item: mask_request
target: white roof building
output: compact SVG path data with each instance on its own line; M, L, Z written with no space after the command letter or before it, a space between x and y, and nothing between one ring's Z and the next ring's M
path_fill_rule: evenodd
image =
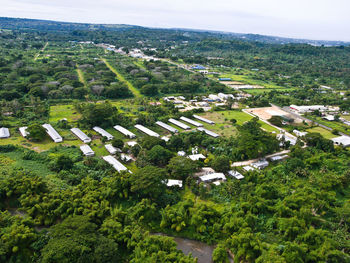
M95 153L94 152L89 145L84 145L80 146L80 148L81 150L85 156L93 156Z
M245 171L250 172L248 171L253 171L256 170L252 167L248 165L243 167L242 167Z
M285 159L289 157L288 155L276 155L278 156L273 156L268 159L271 161L280 161Z
M233 170L229 170L231 171L228 171L228 174L233 177L234 177L239 180L243 179L244 177L242 174L237 171Z
M260 170L266 168L269 164L269 162L265 160L260 160L262 161L258 161L251 164L251 166Z
M193 161L196 161L202 159L206 159L206 157L202 154L192 154L194 155L189 155L188 158L189 158Z
M215 124L215 122L210 120L197 115L193 115L193 117L201 121L205 122L209 124Z
M346 147L350 146L350 137L348 136L343 136L345 135L341 136L331 139L334 143L335 144L341 146Z
M191 128L190 127L190 126L187 125L181 122L174 119L170 118L168 121L173 124L181 128L186 130Z
M308 132L305 132L299 131L295 129L294 131L293 129L293 132L296 136L301 137L305 136Z
M78 128L74 128L70 129L72 133L76 135L79 139L85 143L87 143L91 142L91 138L90 138L83 132Z
M124 162L128 162L132 161L132 160L131 156L127 155L123 153L120 155L120 159Z
M183 184L184 183L180 180L168 179L166 180L166 184L168 187L177 186L181 188L182 188Z
M182 156L182 157L186 156L186 155L185 151L178 151L177 154L178 156Z
M156 124L165 129L173 133L177 133L178 131L177 129L163 122L159 121L157 121Z
M102 157L103 159L111 165L113 166L113 168L119 172L121 171L125 171L128 170L124 165L117 160L117 159L110 155Z
M321 111L326 111L327 109L328 108L323 105L316 105L304 106L290 105L290 108L300 113L310 112L318 110Z
M127 142L127 145L131 147L133 147L137 145L138 143L135 141L131 141Z
M62 142L63 140L62 138L54 128L49 124L45 124L41 126L46 129L48 135L51 137L54 142L59 143L57 142Z
M206 182L212 181L215 180L226 180L226 178L224 174L222 173L212 173L210 174L204 175L199 177L201 181Z
M150 136L156 137L160 137L161 136L157 133L147 128L142 125L138 124L136 124L135 127L136 128L141 131Z
M28 136L30 134L26 131L28 127L24 126L26 127L20 127L19 130L21 134L24 138Z
M180 118L180 119L197 127L201 127L204 125L198 122L183 116L181 117Z
M135 138L136 136L136 135L123 127L119 125L115 125L114 128L115 129L120 132L126 136L130 138Z
M118 151L117 147L116 149L112 144L106 144L105 147L108 152L113 155L117 153Z
M327 116L323 116L322 118L329 121L334 121L335 120L335 116L331 115L325 115Z
M168 142L170 139L170 137L164 136L160 138L166 142Z
M214 94L211 94L207 97L211 100L221 101L219 100L221 100L219 96Z
M0 138L8 138L10 137L10 133L8 128L3 127L1 128L0 129Z
M290 142L290 145L295 145L297 141L297 138L289 136L285 134L278 134L277 137L278 140L283 141L281 140L288 141ZM281 143L282 145L282 142Z
M219 137L219 134L217 134L207 129L200 127L196 129L199 131L207 133L206 134L215 138Z
M114 136L110 134L110 133L103 129L99 127L95 126L94 128L93 126L93 130L102 135L102 136L107 138L107 140L111 140L115 137Z

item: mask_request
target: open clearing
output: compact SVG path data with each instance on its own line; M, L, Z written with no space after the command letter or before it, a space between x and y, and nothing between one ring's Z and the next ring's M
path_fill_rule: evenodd
M69 104L65 105L55 105L50 107L50 116L49 118L50 122L55 123L63 119L64 118L66 118L68 122L73 122L77 121L80 117L80 114L76 112L73 105L72 104Z
M269 120L272 116L286 116L293 119L295 123L301 123L302 121L302 119L297 119L289 113L285 111L284 111L279 108L275 106L270 106L272 107L255 108L247 109L246 111L252 114L257 116L261 119L265 120Z
M213 131L223 136L227 137L235 135L237 133L237 129L232 124L230 120L232 119L236 119L238 125L241 125L253 118L252 116L248 114L241 111L235 110L227 111L209 112L198 114L201 116L215 122L215 125L204 124L205 128ZM261 121L259 121L263 129L269 132L278 132L277 129Z
M332 134L330 131L321 127L316 127L312 128L305 131L312 133L310 132L320 133L324 138L329 139L337 137L337 135Z

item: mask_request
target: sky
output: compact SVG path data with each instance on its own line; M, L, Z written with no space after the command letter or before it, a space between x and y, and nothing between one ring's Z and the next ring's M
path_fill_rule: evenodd
M125 24L166 28L182 28L216 30L239 33L250 33L286 37L322 40L337 40L350 41L350 0L218 0L97 0L0 0L0 16L53 20L59 21L93 23Z

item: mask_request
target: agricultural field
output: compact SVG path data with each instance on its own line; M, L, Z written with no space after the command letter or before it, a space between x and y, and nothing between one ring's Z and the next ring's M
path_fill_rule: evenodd
M305 130L308 132L320 133L324 138L329 139L337 137L337 135L332 134L331 131L328 130L318 126L316 127L315 127Z

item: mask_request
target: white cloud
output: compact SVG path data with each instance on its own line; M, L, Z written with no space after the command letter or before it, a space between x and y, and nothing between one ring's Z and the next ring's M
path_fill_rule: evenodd
M350 41L350 17L348 13L350 2L346 0L262 0L214 0L156 0L148 1L134 0L128 1L112 0L5 0L0 0L1 7L0 16L22 17L66 21L94 23L118 23L160 27L176 27L221 30L234 32L251 33L315 39L345 40Z

